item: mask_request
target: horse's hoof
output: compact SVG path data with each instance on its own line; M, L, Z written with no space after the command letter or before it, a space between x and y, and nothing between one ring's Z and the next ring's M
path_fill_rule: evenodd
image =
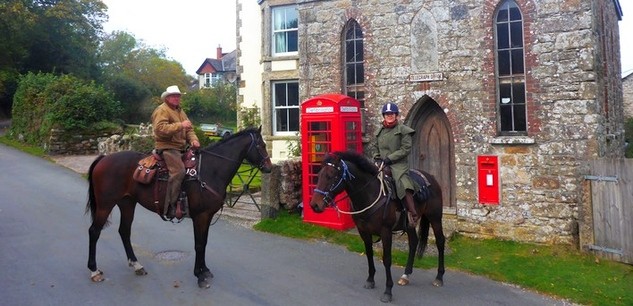
M375 288L375 282L366 282L364 286L365 289L371 289Z
M442 287L443 285L443 280L437 279L436 279L432 282L433 286L438 287Z
M210 271L205 271L202 275L203 277L207 279L211 279L214 278L214 274Z
M91 278L92 282L101 282L105 280L104 276L103 278L103 273L101 270L98 270L91 272Z
M390 303L392 300L392 295L390 294L383 294L383 295L380 300L382 301L380 302L386 303Z
M405 286L409 284L409 280L406 278L400 278L397 283L401 286Z
M199 278L198 283L199 288L206 289L210 288L210 283L205 279L200 279Z
M135 274L139 276L147 275L148 274L144 268L140 268L140 269L135 270Z

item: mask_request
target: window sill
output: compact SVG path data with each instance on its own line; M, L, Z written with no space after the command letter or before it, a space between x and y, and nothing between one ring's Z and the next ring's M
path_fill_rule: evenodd
M498 136L494 138L488 143L495 145L528 145L535 144L535 139L527 136Z
M288 54L284 55L276 55L265 57L263 60L263 62L279 61L290 60L299 60L299 55L297 54Z

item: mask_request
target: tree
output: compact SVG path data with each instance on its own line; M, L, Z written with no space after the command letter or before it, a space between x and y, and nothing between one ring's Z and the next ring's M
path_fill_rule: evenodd
M106 87L114 92L116 97L124 107L125 111L123 119L134 123L148 121L154 108L159 102L160 95L168 85L177 85L183 90L187 88L189 80L182 66L177 62L167 59L164 50L152 48L139 41L130 33L119 31L115 31L105 37L99 50L99 62L103 73L102 80Z
M15 92L19 75L32 71L37 72L49 72L57 74L72 74L84 79L93 79L98 73L96 62L96 50L102 34L102 24L107 18L105 12L107 7L99 0L1 0L0 5L0 61L0 111L8 112L11 108L13 96Z
M189 117L194 121L199 123L206 122L219 122L232 125L236 123L237 118L236 105L236 86L229 84L219 84L210 88L206 88L188 93L183 96L182 107L186 110Z

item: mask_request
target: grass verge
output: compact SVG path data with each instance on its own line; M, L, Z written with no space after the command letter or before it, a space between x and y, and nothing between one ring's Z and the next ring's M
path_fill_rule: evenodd
M497 240L480 240L457 235L447 241L451 251L445 258L447 268L484 276L493 280L510 283L548 295L587 305L633 305L633 266L599 259L591 255L580 252L568 246L549 246ZM289 214L284 211L279 214L278 218L263 220L253 227L257 230L299 239L324 241L345 246L351 251L361 253L365 251L358 235L348 232L342 232L302 222L301 217L296 214ZM425 269L437 269L437 256L426 256L415 261L415 267ZM395 249L392 256L394 265L404 266L406 262L406 253ZM444 279L450 283L450 271ZM380 251L376 256L380 257Z

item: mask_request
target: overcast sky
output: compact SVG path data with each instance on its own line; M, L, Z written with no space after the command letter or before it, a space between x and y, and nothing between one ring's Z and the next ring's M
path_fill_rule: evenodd
M153 47L166 47L168 57L181 63L188 74L195 76L195 72L206 58L216 58L216 48L220 45L225 53L232 51L236 48L236 17L235 0L184 0L167 2L152 0L102 0L108 7L109 22L105 24L105 31L109 33L115 30L121 30L131 33L138 39ZM620 29L622 64L622 73L633 72L633 0L619 0L624 13L623 19L620 23Z

